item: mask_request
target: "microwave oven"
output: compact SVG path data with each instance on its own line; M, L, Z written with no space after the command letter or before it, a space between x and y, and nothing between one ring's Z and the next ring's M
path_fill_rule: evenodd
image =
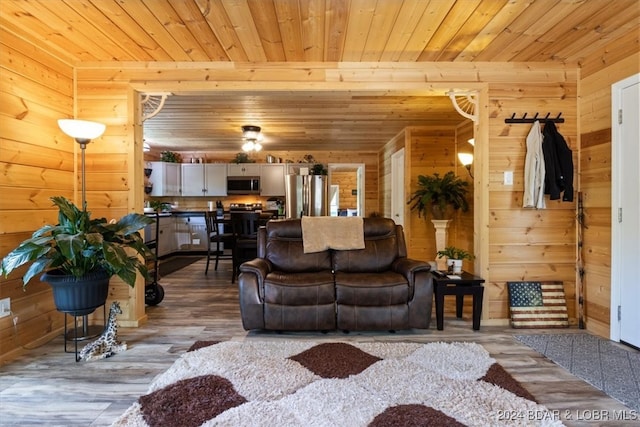
M246 194L260 194L260 176L227 176L227 194L245 195Z

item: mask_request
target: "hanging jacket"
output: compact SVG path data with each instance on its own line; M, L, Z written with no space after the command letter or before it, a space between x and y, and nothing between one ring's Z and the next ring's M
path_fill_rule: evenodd
M543 142L542 147L544 155L546 174L545 178L544 193L550 195L550 200L556 200L561 198L561 192L563 201L573 202L573 167L572 152L566 143L565 139L558 131L554 122L549 121L545 123L543 134Z
M544 192L545 166L544 156L542 148L543 135L541 131L540 123L536 120L532 126L530 131L526 139L526 146L527 150L525 159L523 208L536 208L541 209L545 208Z

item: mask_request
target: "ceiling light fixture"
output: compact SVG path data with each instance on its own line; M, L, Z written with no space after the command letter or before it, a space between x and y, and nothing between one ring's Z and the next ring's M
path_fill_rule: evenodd
M473 154L469 153L458 153L458 157L461 163L467 170L472 179L474 178L471 172L471 166L473 162Z
M242 134L243 138L246 142L242 146L242 151L249 152L253 151L257 152L261 150L262 146L260 142L262 139L261 128L258 126L246 125L242 127Z

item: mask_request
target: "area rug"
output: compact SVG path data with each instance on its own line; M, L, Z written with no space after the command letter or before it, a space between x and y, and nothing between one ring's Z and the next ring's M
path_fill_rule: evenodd
M190 265L204 258L203 256L172 256L165 259L161 259L159 262L159 270L158 270L160 277L163 277L177 271Z
M593 335L580 333L570 334L535 334L514 336L517 340L532 348L567 370L630 408L640 412L640 352L629 348L625 348L611 341Z
M187 352L153 382L147 395L141 397L112 425L117 426L376 426L410 425L451 426L505 426L524 425L561 426L552 415L535 417L537 421L515 418L511 414L544 414L548 412L477 343L441 343L318 342L298 340L251 341L226 341L207 346L196 345L196 350Z

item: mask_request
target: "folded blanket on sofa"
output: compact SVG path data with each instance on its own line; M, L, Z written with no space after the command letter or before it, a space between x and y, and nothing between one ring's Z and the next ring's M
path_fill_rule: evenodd
M324 216L318 217L302 216L301 221L304 253L320 252L329 249L342 250L365 249L364 238L363 221L361 217L334 217Z

